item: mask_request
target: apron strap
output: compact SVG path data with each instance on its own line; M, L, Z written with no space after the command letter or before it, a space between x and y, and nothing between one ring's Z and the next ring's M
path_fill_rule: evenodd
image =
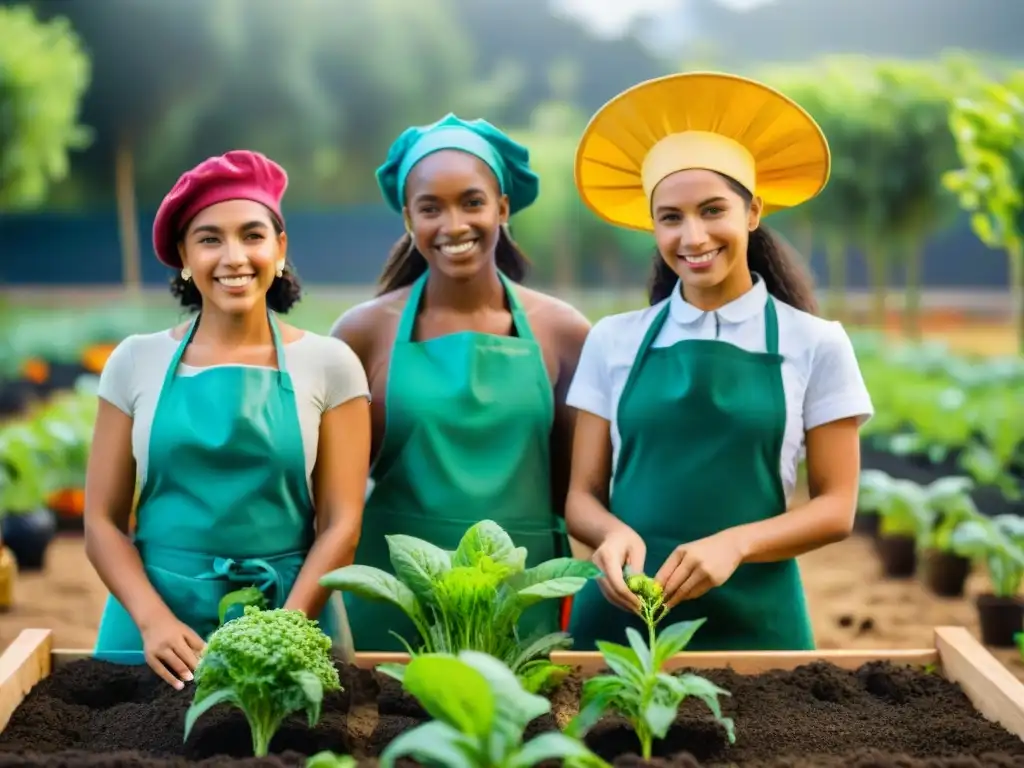
M646 332L638 349L619 398L619 406L625 401L627 392L632 388L642 363L647 353L666 321L669 314L671 303L671 298L658 313Z
M395 338L395 343L411 341L414 329L415 322L429 270L425 270L423 274L412 284L407 302L400 318Z
M767 299L764 313L765 325L765 344L767 353L773 355L778 355L778 345L779 337L778 330L777 313L774 299L769 295Z
M526 312L519 298L515 289L515 284L500 270L498 270L499 277L505 289L508 298L510 310L518 337L530 341L535 341L535 337L526 316Z
M179 364L188 345L191 341L197 329L201 312L198 314L193 318L189 327L179 344L171 360L165 375L163 385L163 389L167 388L169 384L176 374Z
M268 317L277 360L278 372L278 377L280 385L284 391L293 392L292 380L289 372L287 368L286 356L278 322L276 318L276 314L268 309Z

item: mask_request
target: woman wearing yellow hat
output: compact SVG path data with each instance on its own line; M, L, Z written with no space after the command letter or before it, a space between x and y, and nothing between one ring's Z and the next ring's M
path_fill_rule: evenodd
M636 599L624 585L623 570L654 574L672 611L665 622L707 617L690 647L697 650L809 649L814 646L796 556L847 537L853 523L859 472L859 426L874 412L849 339L841 324L818 318L810 278L795 257L760 223L766 214L807 201L825 187L831 163L826 140L810 116L787 98L759 83L725 74L693 73L647 81L615 97L590 121L576 153L576 182L583 200L599 216L615 225L653 232L657 250L648 308L603 318L591 330L567 398L578 409L567 517L570 534L595 550L593 559L607 577L588 585L576 596L569 628L578 650L591 649L598 638L622 642L626 626L640 627ZM786 511L803 451L807 459L810 500Z

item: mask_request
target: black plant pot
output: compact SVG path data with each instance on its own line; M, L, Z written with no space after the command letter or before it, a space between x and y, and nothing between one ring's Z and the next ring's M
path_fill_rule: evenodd
M975 599L979 617L982 642L986 645L1004 648L1010 648L1016 645L1014 635L1024 630L1024 603L1018 597L1000 597L990 594L982 594Z
M44 566L46 552L56 533L56 516L51 510L44 508L30 513L9 513L4 516L0 528L0 534L4 543L13 552L20 571L40 571Z
M879 528L880 518L877 514L859 514L855 516L853 529L854 533L871 538L877 537Z
M965 583L971 568L971 560L946 552L930 549L924 555L922 564L923 578L926 587L937 596L946 597L961 597L964 592Z
M912 577L915 573L917 564L916 549L916 540L913 536L901 535L879 535L877 539L877 548L882 562L884 575L889 578L899 579Z

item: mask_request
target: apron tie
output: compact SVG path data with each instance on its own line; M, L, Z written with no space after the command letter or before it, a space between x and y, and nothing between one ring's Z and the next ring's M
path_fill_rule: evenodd
M261 558L249 558L238 560L232 558L216 557L213 562L212 569L206 573L200 574L197 578L207 580L226 579L233 583L256 586L265 596L271 588L275 598L271 603L276 604L283 601L285 589L284 579L279 570L266 560Z

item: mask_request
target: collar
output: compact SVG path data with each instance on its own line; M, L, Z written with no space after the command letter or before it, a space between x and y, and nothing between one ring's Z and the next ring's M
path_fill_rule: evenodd
M763 312L768 296L765 282L758 273L753 273L754 283L752 289L714 312L728 323L741 323ZM688 303L683 299L678 280L670 299L670 315L675 322L686 325L696 323L708 313Z

